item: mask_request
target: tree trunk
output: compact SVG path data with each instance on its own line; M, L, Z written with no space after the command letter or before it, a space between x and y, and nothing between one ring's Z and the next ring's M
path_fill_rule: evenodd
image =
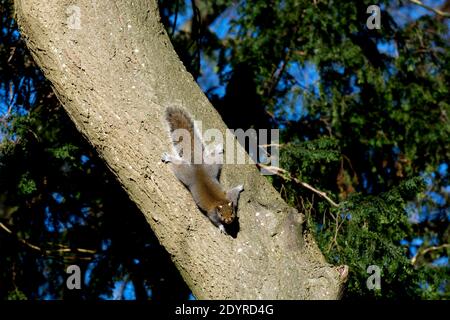
M178 58L160 21L157 0L118 0L114 1L78 0L73 3L62 0L15 0L17 20L23 36L37 63L51 82L58 97L80 132L90 141L120 182L124 189L141 210L161 243L166 249L195 296L201 299L335 299L339 297L344 277L337 268L327 264L312 238L302 230L302 215L288 206L270 184L253 165L224 165L221 180L227 188L244 182L246 189L241 195L239 213L240 231L236 238L221 234L197 208L189 193L175 177L168 166L161 163L161 153L170 150L170 141L162 116L165 107L173 105L184 106L198 120L203 120L203 129L216 128L225 133L226 127L219 116Z

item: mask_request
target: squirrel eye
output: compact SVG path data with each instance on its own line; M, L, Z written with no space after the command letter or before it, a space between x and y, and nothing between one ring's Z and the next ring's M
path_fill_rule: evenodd
M229 201L228 206L231 206L232 204L232 202L230 202Z
M219 209L223 209L221 208L224 206L220 205L218 207Z

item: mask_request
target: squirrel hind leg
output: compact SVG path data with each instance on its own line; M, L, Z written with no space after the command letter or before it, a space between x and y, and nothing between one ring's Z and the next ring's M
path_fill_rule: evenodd
M190 188L196 180L195 174L190 164L172 164L172 169L176 177L186 186Z
M170 163L172 170L177 178L185 185L187 186L191 185L194 180L195 182L194 172L192 167L189 162L182 158L176 155L171 155L167 153L163 153L161 160L165 163Z
M161 157L161 161L165 163L182 164L189 164L189 162L177 155L172 155L166 152L164 152Z
M240 194L244 189L244 185L242 184L241 184L229 190L226 195L228 200L229 200L234 204L232 205L236 208L237 206Z
M215 180L218 180L218 177L220 173L222 166L221 164L204 164L203 168L204 168L208 176Z
M203 160L205 165L204 166L208 175L209 176L214 179L217 179L220 173L222 167L223 161L223 146L222 144L218 144L213 148L208 150L204 152Z
M220 155L224 153L224 151L223 144L220 143L215 146L215 147L210 149L206 152L206 156L210 156L215 157L216 155Z

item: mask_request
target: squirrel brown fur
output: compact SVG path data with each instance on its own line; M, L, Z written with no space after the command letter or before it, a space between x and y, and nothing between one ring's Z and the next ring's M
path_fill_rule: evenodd
M171 163L173 172L176 176L190 191L197 205L208 217L214 225L218 227L221 232L225 233L225 229L224 224L229 225L236 220L236 213L240 192L244 191L242 184L226 192L219 181L219 177L222 165L214 161L217 155L223 153L223 146L217 145L212 151L206 151L202 141L189 114L181 108L175 107L170 107L166 109L165 118L169 126L171 138L175 151L175 155L164 153L162 157L162 162ZM199 158L200 163L196 163Z

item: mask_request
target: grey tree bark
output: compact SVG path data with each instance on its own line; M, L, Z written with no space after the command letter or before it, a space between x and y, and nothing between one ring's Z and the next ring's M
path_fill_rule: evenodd
M244 182L246 189L241 196L239 213L240 231L235 239L220 233L197 208L189 193L176 179L168 166L160 162L162 152L170 150L170 142L162 116L165 107L172 105L184 106L198 120L202 120L204 129L217 128L225 133L226 127L219 116L178 58L160 21L156 0L76 0L15 0L17 22L35 60L51 82L58 97L78 129L96 149L134 202L138 205L161 243L171 255L173 261L196 297L202 299L335 299L339 297L345 277L340 269L327 264L313 239L302 228L302 215L288 206L270 184L253 165L224 165L221 181L228 187Z

